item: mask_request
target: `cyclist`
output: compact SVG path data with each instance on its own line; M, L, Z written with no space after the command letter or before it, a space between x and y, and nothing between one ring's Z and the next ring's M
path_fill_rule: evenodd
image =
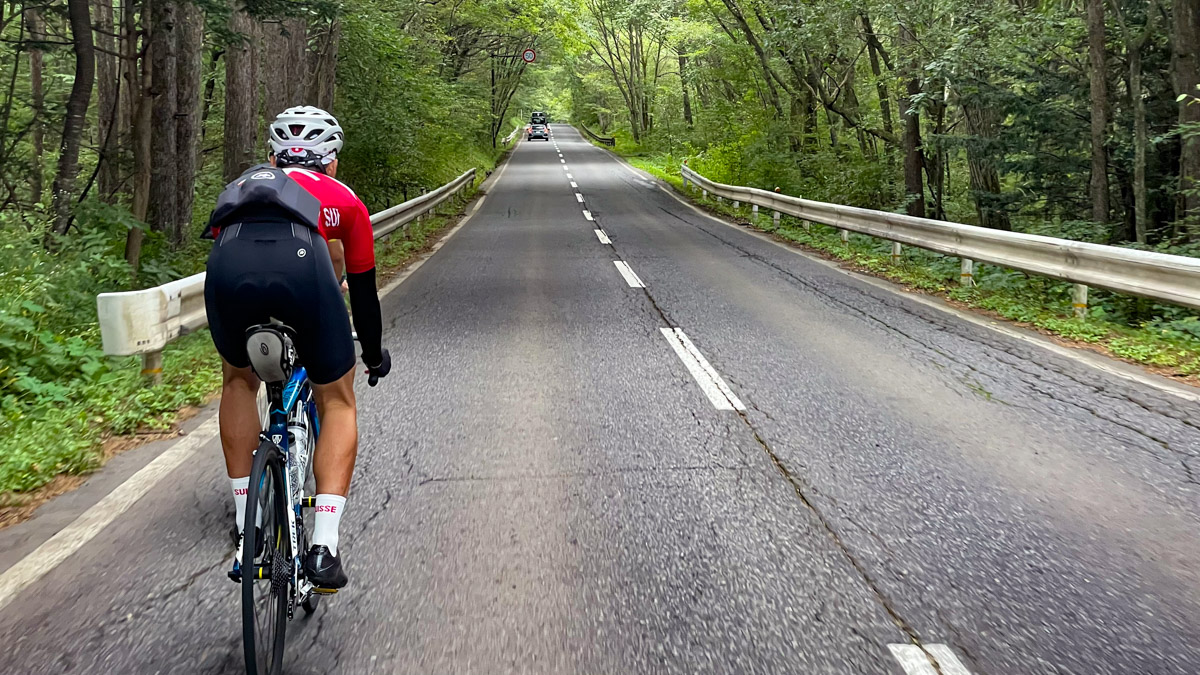
M334 590L348 583L338 548L338 530L355 463L358 440L354 389L354 345L339 278L345 273L354 321L369 374L384 378L390 370L390 354L381 346L382 322L376 284L373 233L367 208L348 187L336 180L337 154L343 145L343 131L331 114L307 105L284 110L270 126L270 163L254 167L224 189L205 234L216 240L207 263L205 302L212 338L223 362L223 382L219 413L220 435L235 503L238 549L231 577L240 581L242 531L253 452L259 444L260 422L255 401L261 383L249 366L245 330L275 318L295 331L296 349L312 383L321 426L314 457L316 489L314 533L302 567L313 585Z

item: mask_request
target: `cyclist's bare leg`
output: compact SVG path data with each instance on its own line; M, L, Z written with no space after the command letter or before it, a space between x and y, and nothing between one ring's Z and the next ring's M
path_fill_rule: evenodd
M313 466L317 493L347 496L356 459L358 441L356 404L353 386L355 373L352 368L347 374L332 383L321 385L313 385L320 423L320 433L318 437Z
M222 359L223 382L219 413L220 435L229 478L245 477L250 475L254 450L258 447L261 424L256 399L261 382L250 368L237 368Z

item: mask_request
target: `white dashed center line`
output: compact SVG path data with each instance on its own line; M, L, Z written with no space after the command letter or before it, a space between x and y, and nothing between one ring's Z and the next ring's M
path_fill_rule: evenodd
M564 171L569 171L569 168L564 164L562 168L563 168Z
M564 164L565 164L565 159L560 157L560 162Z
M588 210L583 210L583 214L586 220L589 221L593 221L594 219L590 211Z
M576 192L575 195L577 202L582 203L584 202L583 194Z
M573 180L573 175L569 173L568 172L567 177L569 180Z
M938 675L940 669L941 675L972 675L948 646L941 644L925 644L924 648L911 644L890 644L889 649L908 675ZM932 655L937 661L939 668L935 669L928 655Z
M578 189L578 186L575 181L571 181L570 184L573 189Z
M640 278L636 275L626 261L614 261L616 268L631 288L645 288L645 285Z
M606 245L610 245L612 243L606 233L601 229L596 229L595 233L598 238L599 242Z
M680 328L668 328L664 327L660 330L716 409L721 410L745 410L745 406Z

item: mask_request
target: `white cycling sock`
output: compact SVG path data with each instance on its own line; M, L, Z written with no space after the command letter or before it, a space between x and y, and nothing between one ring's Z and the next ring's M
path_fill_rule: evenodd
M230 478L231 487L235 504L236 519L235 522L240 534L243 531L248 492L249 476L238 478Z
M324 545L328 547L332 555L338 556L338 529L340 520L346 504L346 498L342 496L333 494L317 494L315 502L315 519L312 545Z

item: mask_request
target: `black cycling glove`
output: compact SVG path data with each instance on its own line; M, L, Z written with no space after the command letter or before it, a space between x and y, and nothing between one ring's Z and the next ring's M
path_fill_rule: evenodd
M368 385L374 387L378 381L389 374L391 367L390 352L386 349L381 349L381 359L378 366L371 366L367 361Z

